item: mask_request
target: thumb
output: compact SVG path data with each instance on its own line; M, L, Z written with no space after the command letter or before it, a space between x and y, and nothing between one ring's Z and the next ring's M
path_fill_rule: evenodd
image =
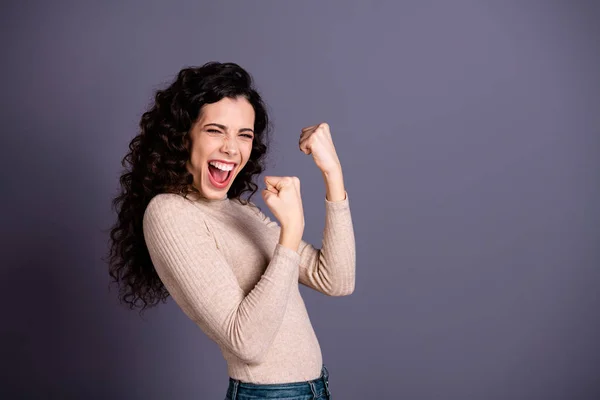
M264 199L266 203L273 195L275 194L265 188L262 192L263 199Z
M266 188L265 190L274 194L278 194L279 192L274 186L269 183L266 184Z
M278 187L279 182L283 179L283 177L277 176L265 176L264 180L267 185L270 185L278 189L279 189L279 185Z

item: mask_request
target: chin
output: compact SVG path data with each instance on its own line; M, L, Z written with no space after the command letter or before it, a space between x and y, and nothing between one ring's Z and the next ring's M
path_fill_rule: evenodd
M226 187L220 189L213 187L210 181L203 183L202 188L200 191L203 197L212 200L216 200L225 198L233 183L235 179L235 175Z

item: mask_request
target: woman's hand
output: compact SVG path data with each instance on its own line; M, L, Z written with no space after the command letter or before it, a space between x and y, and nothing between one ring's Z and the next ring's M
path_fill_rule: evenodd
M312 155L317 166L323 174L330 175L341 171L341 165L334 146L330 131L330 127L326 122L321 124L310 126L302 129L302 131L299 142L299 147L301 151L308 155Z
M282 228L303 229L305 224L303 210L300 187L300 180L296 177L288 177L266 176L264 179L267 187L262 192L264 200L271 211L281 224Z
M266 189L262 191L264 201L277 219L281 226L279 242L280 244L293 250L297 251L303 235L305 223L300 188L300 180L296 177L289 177L265 176Z

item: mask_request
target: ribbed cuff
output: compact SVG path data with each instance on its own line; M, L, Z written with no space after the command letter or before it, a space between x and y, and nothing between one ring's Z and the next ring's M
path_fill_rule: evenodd
M273 258L277 257L281 257L292 263L299 265L300 261L301 261L301 257L299 253L287 247L277 243L276 247L273 254Z
M333 208L347 208L349 205L349 197L347 191L345 193L345 199L337 201L331 201L327 200L327 198L325 195L325 201L326 207Z

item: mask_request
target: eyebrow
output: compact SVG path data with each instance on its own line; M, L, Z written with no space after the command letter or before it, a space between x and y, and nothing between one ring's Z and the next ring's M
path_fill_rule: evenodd
M209 123L204 125L204 128L208 126L215 126L223 130L227 130L227 127L223 125L215 123ZM238 131L241 132L249 131L253 133L255 132L252 129L248 128L243 128Z

